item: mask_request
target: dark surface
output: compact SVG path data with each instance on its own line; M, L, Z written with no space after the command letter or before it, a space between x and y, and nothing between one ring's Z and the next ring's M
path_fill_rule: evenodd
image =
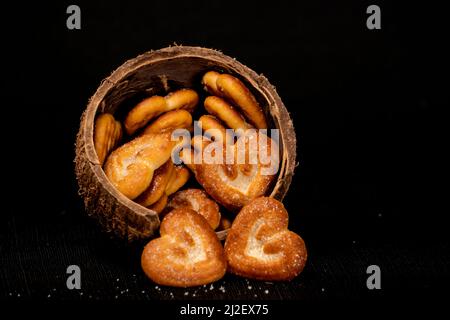
M147 280L140 268L140 246L124 246L99 235L97 226L77 217L72 212L61 212L49 221L34 223L13 218L6 224L7 230L2 230L2 270L0 276L2 288L1 299L74 300L124 300L128 301L156 299L199 300L205 299L236 300L298 299L312 301L334 298L344 299L379 298L384 296L402 298L401 294L434 295L436 290L445 289L444 280L448 281L450 261L448 256L449 246L441 243L421 244L414 241L394 242L389 241L375 242L360 237L335 239L304 236L308 245L310 258L306 268L302 274L290 283L275 283L247 280L230 275L212 285L186 289L160 287ZM366 267L372 264L378 264L382 271L382 290L370 293L366 286ZM82 274L82 289L70 291L66 286L66 267L72 264L80 266Z
M398 298L408 294L418 297L447 297L444 290L450 279L448 233L445 222L446 211L436 204L442 193L437 190L435 179L441 175L438 169L442 118L438 114L439 109L449 105L444 44L449 35L441 28L440 8L382 4L382 30L370 31L365 26L367 3L275 2L272 6L214 1L199 1L195 6L187 3L151 2L114 4L105 1L94 4L77 2L82 11L82 31L70 31L65 28L66 8L70 3L46 4L9 8L1 20L4 44L3 76L9 83L2 91L3 114L4 194L0 239L0 300L80 300L231 299L287 299L318 300L329 298L357 299ZM126 60L148 50L174 44L197 45L219 49L271 79L293 118L298 140L298 168L285 203L291 218L291 228L302 235L309 250L309 261L302 275L290 283L260 283L228 275L213 287L188 289L157 288L145 278L139 267L140 245L128 246L108 239L83 212L73 173L74 142L81 113L102 79ZM374 293L366 288L366 268L372 264L380 265L382 275L382 289ZM82 271L82 290L66 290L66 267L71 264L79 265Z

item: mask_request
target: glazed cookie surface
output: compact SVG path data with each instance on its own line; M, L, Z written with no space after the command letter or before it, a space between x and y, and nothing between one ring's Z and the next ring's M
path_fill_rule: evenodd
M148 277L156 283L163 285L178 287L187 287L203 285L216 281L223 277L226 271L226 262L222 246L215 233L206 220L201 215L186 207L172 210L163 220L161 224L160 231L161 237L151 241L145 246L141 258L142 269Z
M241 210L233 222L225 243L225 253L228 263L229 272L245 277L268 281L277 280L289 280L300 274L306 264L307 254L304 242L300 236L293 232L288 230L288 214L282 203L272 198L261 197L252 201Z
M186 207L191 209L195 211L204 217L208 222L213 229L216 229L219 225L221 217L217 203L210 199L204 191L199 189L187 189L185 190L179 191L173 195L168 205L168 209L172 209Z

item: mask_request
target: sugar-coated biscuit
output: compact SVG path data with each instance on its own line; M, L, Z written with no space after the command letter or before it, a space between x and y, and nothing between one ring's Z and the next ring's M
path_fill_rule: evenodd
M124 126L127 133L131 135L144 126L152 119L166 112L178 109L183 109L192 112L198 103L199 98L197 93L193 90L189 89L180 89L180 90L170 93L164 97L158 96L153 96L145 99L135 106L127 115L124 122Z
M237 212L245 205L252 200L265 194L276 175L278 163L278 154L272 154L271 148L272 140L266 137L266 154L269 161L265 163L261 162L261 155L259 151L263 149L264 143L259 144L260 135L256 134L241 136L235 145L228 147L235 149L227 152L233 151L234 159L231 164L227 164L226 148L222 148L223 154L221 162L215 163L214 161L208 162L205 159L209 158L208 151L215 152L214 148L208 148L214 145L199 135L192 139L192 145L194 150L188 150L184 149L180 156L182 160L186 165L194 174L196 179L211 197L230 211ZM203 155L200 162L195 160L199 155ZM249 159L253 158L253 164ZM249 157L252 153L253 157Z
M168 213L161 223L160 231L161 237L151 241L145 246L141 258L142 269L149 278L158 284L177 287L188 287L204 285L218 280L223 277L226 271L226 261L224 255L223 248L214 231L209 225L206 219L192 209L184 208L178 208Z
M240 109L247 121L255 127L259 129L264 129L268 128L265 114L254 96L241 80L229 74L221 74L215 71L209 71L203 76L202 80L205 90L212 95L226 99L235 107Z
M94 134L94 145L99 161L99 162L102 167L106 158L109 154L118 144L122 137L122 127L120 122L115 120L114 116L108 113L98 115L95 121Z
M197 189L188 189L176 192L171 198L167 206L169 210L177 208L186 207L191 209L195 211L204 217L208 222L213 229L217 228L220 222L221 215L220 214L219 207L215 201L211 200L208 196L203 190Z
M148 188L153 178L154 171L166 162L171 156L172 149L176 142L171 140L171 133L165 133L161 134L149 134L136 138L113 151L108 157L104 167L105 173L113 185L123 194L127 197L133 200Z
M304 242L300 236L293 232L288 230L288 214L282 203L272 198L260 197L243 207L233 222L225 243L225 253L228 263L228 270L233 273L245 277L268 281L279 280L289 280L300 274L304 267L307 259L307 252Z

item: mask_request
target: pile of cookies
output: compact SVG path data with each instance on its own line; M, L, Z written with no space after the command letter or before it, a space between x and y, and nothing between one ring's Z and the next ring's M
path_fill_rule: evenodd
M110 114L101 114L96 117L94 132L94 143L99 161L113 186L126 197L158 213L162 221L160 227L160 237L151 241L145 246L142 256L142 267L147 276L158 284L181 287L202 285L218 280L228 271L246 277L265 280L290 280L301 272L306 262L306 248L300 236L288 230L288 215L281 202L264 196L276 176L276 172L267 173L263 170L274 163L265 163L259 155L263 152L259 149L262 144L266 152L276 143L270 137L241 133L255 129L267 129L268 125L265 115L254 96L243 83L232 75L209 71L203 76L202 83L209 96L205 98L203 103L206 114L199 116L198 122L204 134L194 135L187 145L184 139L173 139L174 131L180 129L193 133L193 113L199 103L199 95L193 89L181 89L164 96L154 96L144 99L128 112L122 124ZM228 150L232 150L234 160L240 152L244 154L244 164L236 161L232 163L197 161L198 156L204 156L205 150L210 150L212 157L225 158ZM230 229L223 248L214 230ZM181 190L192 177L202 187ZM236 216L233 223L221 215L221 210ZM256 162L248 161L256 145ZM228 128L240 133L236 136L230 136ZM181 161L174 163L174 153Z

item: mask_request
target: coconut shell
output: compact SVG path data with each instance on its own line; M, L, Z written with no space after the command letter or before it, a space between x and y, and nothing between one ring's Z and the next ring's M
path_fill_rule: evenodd
M270 127L280 129L280 166L277 178L267 195L282 201L289 188L296 164L296 136L291 118L275 89L264 76L258 74L234 59L215 50L198 47L175 46L145 53L126 62L105 79L91 98L82 116L76 144L75 171L79 187L79 192L84 201L87 213L98 221L104 230L129 241L151 238L157 233L160 221L157 213L140 205L125 197L111 184L103 171L94 148L93 135L95 118L98 114L106 112L113 114L118 120L122 120L127 111L140 99L156 94L163 95L180 88L190 88L199 89L202 75L207 71L214 70L236 76L250 89L264 110ZM219 239L224 239L227 233L227 230L218 232Z

